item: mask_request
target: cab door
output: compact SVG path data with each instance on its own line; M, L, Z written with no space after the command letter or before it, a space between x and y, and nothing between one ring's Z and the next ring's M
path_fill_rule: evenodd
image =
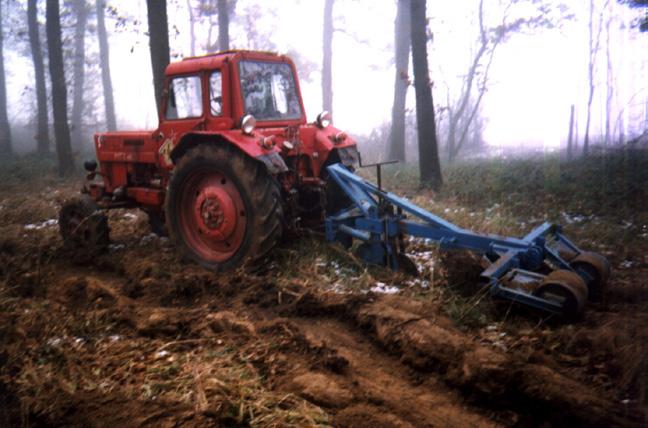
M216 131L232 129L234 126L234 120L232 119L230 97L230 92L228 88L230 74L226 63L222 68L215 69L208 71L206 93L207 91L207 104L208 108L207 117L207 130Z
M196 73L187 75L175 76L169 78L160 116L160 124L156 138L161 142L159 154L163 163L170 165L169 156L173 148L187 132L204 130L206 125L206 119L208 112L205 111L205 98L203 80L203 73Z

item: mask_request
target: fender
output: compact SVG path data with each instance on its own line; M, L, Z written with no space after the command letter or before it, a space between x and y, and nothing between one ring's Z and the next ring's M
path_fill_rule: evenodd
M282 157L278 148L273 146L268 149L264 148L262 144L264 136L257 132L250 135L243 134L240 130L229 130L224 132L195 131L183 135L170 152L169 157L173 167L177 161L185 152L199 144L221 144L232 145L250 157L262 162L267 168L270 173L274 175L288 171L288 169Z

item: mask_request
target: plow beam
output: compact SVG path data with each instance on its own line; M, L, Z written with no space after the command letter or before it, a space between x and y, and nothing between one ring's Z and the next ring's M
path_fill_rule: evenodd
M328 216L325 223L327 240L349 244L354 239L361 241L357 252L368 263L384 265L396 270L405 268L409 260L406 255L405 237L410 236L425 239L435 243L443 250L467 250L482 255L487 265L481 276L488 284L492 295L545 311L569 317L573 317L581 313L588 298L599 294L609 275L609 264L605 258L597 254L581 250L563 234L559 225L548 223L542 224L521 238L476 233L462 228L414 204L408 200L386 191L350 171L340 163L327 167L330 176L352 201L352 205L346 209Z

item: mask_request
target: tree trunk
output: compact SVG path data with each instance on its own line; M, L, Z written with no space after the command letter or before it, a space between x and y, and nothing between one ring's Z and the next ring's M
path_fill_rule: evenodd
M51 82L51 93L54 122L54 127L56 142L56 148L58 160L58 171L60 176L68 175L74 171L74 165L71 151L70 134L67 113L67 92L62 51L61 32L58 0L47 0L46 13L46 26L49 60L49 67Z
M195 13L192 7L191 0L186 0L186 3L189 14L189 18L190 40L190 54L192 57L196 55L196 50L195 21Z
M323 38L323 51L322 74L322 88L323 110L328 111L332 118L333 115L332 104L333 95L332 90L332 49L333 27L333 20L332 13L334 0L325 0L324 13Z
M147 0L149 39L153 78L155 93L156 104L160 109L164 80L165 67L170 63L166 0Z
M567 156L568 160L571 160L573 155L573 147L574 125L574 121L575 107L572 103L570 111L570 117L568 137L567 146Z
M443 182L440 167L436 131L435 114L428 68L427 51L426 16L426 0L411 0L411 37L412 55L415 84L419 153L420 183L424 186L430 185L435 191L440 190Z
M218 15L219 37L219 47L221 51L225 51L229 50L229 14L227 0L218 0Z
M114 131L116 128L116 121L110 66L110 61L109 49L105 24L104 11L105 5L103 0L96 0L97 24L97 31L99 42L100 57L102 81L106 119L106 123L108 131Z
M11 138L11 133L8 119L5 74L3 54L3 39L2 30L4 27L2 24L2 16L1 11L2 7L0 5L0 152L0 156L7 158L12 156L13 152Z
M610 33L612 17L612 11L608 11L609 15L606 21L606 59L607 63L606 72L606 94L605 117L605 144L607 148L611 144L612 108L612 102L614 94L614 81L613 64L611 56L611 37Z
M74 84L74 93L71 122L72 126L72 143L74 147L78 149L82 146L82 118L84 103L83 97L84 93L85 50L85 32L87 20L87 10L85 0L75 0L74 7L76 16L75 35L74 41L75 45L73 78Z
M47 101L45 74L37 17L37 0L28 0L28 9L27 13L29 38L32 58L34 66L35 84L37 104L37 132L36 136L37 144L37 153L41 156L47 156L49 152L48 106Z
M405 161L405 117L406 97L409 84L408 72L409 70L409 57L411 40L410 17L410 0L398 0L397 13L395 24L395 76L394 97L392 111L392 120L389 141L389 152L388 159L394 160Z
M600 45L600 39L602 27L602 14L600 12L596 38L594 34L594 0L590 0L588 29L589 31L589 53L588 76L589 89L585 130L583 145L583 154L587 156L589 152L590 135L591 113L593 100L595 89L594 75L596 63L596 60ZM604 7L607 7L607 0Z

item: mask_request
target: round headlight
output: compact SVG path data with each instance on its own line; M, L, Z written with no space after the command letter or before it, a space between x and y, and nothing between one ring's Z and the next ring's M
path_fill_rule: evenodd
M331 124L331 116L329 112L327 111L322 111L317 117L316 122L318 127L321 128L325 128Z
M245 115L241 120L241 124L240 126L242 130L243 133L246 134L250 135L254 131L256 124L256 119L251 115Z

